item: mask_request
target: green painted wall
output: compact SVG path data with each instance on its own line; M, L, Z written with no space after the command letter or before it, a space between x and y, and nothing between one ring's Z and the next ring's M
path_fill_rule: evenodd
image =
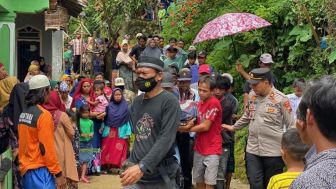
M4 182L2 184L2 188L5 189L12 189L13 187L13 181L12 179L13 175L12 175L13 173L11 168L5 178ZM6 157L12 160L12 153L10 148L0 156L2 156L2 158L0 159L6 158Z
M5 66L7 71L9 71L10 57L10 30L8 26L9 25L4 24L0 30L0 41L1 45L0 46L0 62L4 63Z

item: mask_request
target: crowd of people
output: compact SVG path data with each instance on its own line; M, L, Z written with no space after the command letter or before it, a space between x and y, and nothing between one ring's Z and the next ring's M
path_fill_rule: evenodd
M52 81L42 71L41 61L33 61L24 82L20 82L15 76L9 76L0 62L0 130L1 152L12 151L13 183L16 188L78 188L78 182L90 184L90 176L98 176L103 173L119 173L123 187L127 189L229 189L235 166L234 150L235 138L234 132L248 126L248 136L245 155L246 171L251 189L310 188L332 188L335 184L335 139L336 131L333 127L336 121L333 115L336 111L335 96L335 79L330 76L307 82L300 77L293 82L293 93L287 95L276 89L276 78L272 73L273 58L267 53L260 55L259 66L248 73L237 62L237 70L246 80L244 87L244 109L239 116L239 103L233 92L234 79L230 73L217 73L207 60L207 54L204 50L197 52L196 46L190 46L185 52L184 41L171 38L166 46L163 37L156 35L148 37L140 33L136 35L137 43L132 48L129 40L125 39L120 44L114 42L113 47L119 48L111 63L110 74L104 74L101 69L84 76L78 74L81 53L75 51L82 48L80 36L72 44L74 58L70 67L72 74L64 74L59 81ZM3 172L9 171L8 158L3 158L0 169ZM0 174L0 179L6 174Z

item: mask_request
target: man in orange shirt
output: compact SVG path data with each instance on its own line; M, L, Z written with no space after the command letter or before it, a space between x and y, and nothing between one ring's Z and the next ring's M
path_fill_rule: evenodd
M48 102L49 99L50 83L47 77L43 75L38 75L33 77L29 81L29 91L26 97L27 109L23 111L20 115L18 128L19 140L19 152L20 172L22 176L23 188L40 189L55 189L55 176L56 178L56 184L57 188L65 188L65 179L62 175L61 168L57 159L54 143L54 124L52 115L40 105Z

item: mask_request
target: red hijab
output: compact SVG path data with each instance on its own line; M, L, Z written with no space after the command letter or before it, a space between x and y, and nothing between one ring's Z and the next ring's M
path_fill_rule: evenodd
M63 104L59 95L56 91L51 91L49 96L49 100L48 103L42 105L42 107L49 111L52 114L53 118L55 127L56 126L58 125L59 119L61 115L61 113L66 111L66 106L65 108L64 102Z
M71 106L72 109L75 105L75 103L82 95L82 88L84 83L87 82L91 84L92 86L92 80L87 78L86 79L82 79L75 90L75 92L73 96L73 100ZM89 94L90 100L93 101L95 100L95 96L94 94L93 87L91 86ZM90 110L91 109L94 107L90 106Z

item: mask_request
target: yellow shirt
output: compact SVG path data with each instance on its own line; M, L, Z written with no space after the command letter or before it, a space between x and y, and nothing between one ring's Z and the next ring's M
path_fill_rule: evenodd
M302 172L287 172L280 174L276 175L271 178L267 187L267 189L288 189L289 187L292 183L301 173Z

